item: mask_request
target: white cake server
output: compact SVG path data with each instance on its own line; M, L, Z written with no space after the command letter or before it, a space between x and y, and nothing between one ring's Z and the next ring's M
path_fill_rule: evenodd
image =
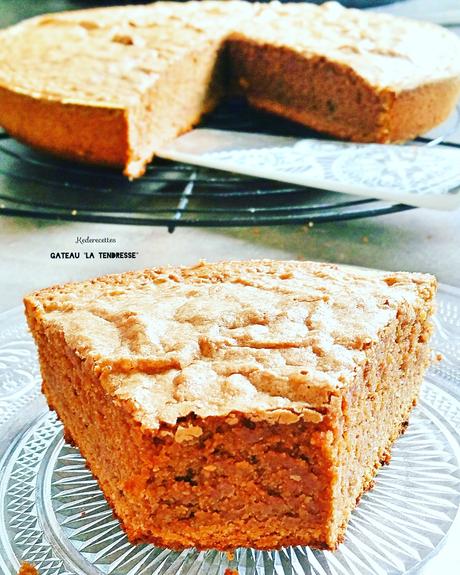
M269 179L281 181L308 187L381 199L415 206L445 210L452 210L460 206L460 148L453 145L441 145L431 146L419 142L402 145L362 144L318 139L275 136L251 133L199 128L181 136L158 152L158 156L167 159Z

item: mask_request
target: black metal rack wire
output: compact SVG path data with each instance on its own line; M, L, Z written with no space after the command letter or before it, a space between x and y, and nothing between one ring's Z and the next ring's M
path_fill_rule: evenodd
M157 159L153 163L142 178L131 182L115 170L87 166L61 160L36 152L12 139L5 133L0 133L0 214L39 218L110 223L167 226L171 233L178 226L203 226L214 227L237 226L256 226L334 221L374 216L411 209L407 205L319 190ZM314 133L298 125L250 109L240 100L226 103L205 119L204 126L208 127L310 137Z

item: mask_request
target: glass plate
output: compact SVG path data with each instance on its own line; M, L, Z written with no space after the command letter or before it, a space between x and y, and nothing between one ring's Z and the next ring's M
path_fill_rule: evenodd
M334 554L303 547L287 548L280 551L262 552L246 549L237 550L233 558L215 551L198 552L193 549L177 552L148 545L133 546L128 542L78 451L64 442L61 425L48 410L39 390L39 374L34 347L19 308L0 315L0 547L0 571L14 574L23 560L34 564L42 575L223 575L228 567L243 575L377 575L417 573L437 555L453 525L457 530L460 498L460 290L443 285L439 291L434 348L443 354L445 360L429 369L422 391L421 400L413 412L408 430L395 444L391 464L379 472L374 489L364 495L350 522L345 541ZM443 553L455 543L451 536L444 547Z

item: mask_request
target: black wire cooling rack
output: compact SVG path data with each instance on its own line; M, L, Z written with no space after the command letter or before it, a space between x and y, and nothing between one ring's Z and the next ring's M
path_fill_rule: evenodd
M31 150L0 131L0 214L40 218L110 223L167 226L171 232L178 226L205 226L212 227L296 224L361 218L412 209L406 205L318 190L163 160L156 159L142 178L131 182L114 170L96 168L60 160ZM226 103L204 120L203 126L215 128L241 130L283 135L312 136L312 132L292 123L250 109L240 100Z

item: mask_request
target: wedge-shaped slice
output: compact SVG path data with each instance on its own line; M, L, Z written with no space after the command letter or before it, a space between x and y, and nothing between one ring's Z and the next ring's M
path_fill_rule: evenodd
M28 322L39 349L45 396L64 424L66 437L78 446L132 542L146 541L178 549L191 546L226 550L244 546L266 549L301 544L333 550L342 540L350 514L363 492L371 486L378 467L390 459L390 447L406 426L428 361L435 279L421 274L357 271L319 263L252 261L197 265L190 268L153 269L49 288L25 298Z

